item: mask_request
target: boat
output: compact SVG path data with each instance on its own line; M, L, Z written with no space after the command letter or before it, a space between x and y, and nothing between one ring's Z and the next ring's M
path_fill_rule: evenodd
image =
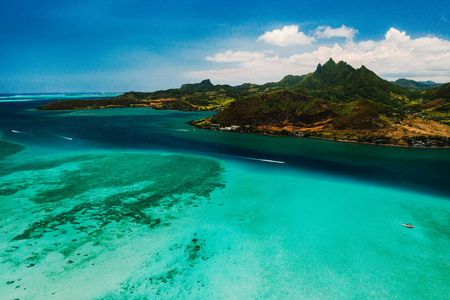
M408 228L414 228L414 226L413 225L409 223L406 223L404 224L401 225Z

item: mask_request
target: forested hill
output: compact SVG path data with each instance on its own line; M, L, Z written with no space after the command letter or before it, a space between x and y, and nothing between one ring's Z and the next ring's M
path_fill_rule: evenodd
M111 99L92 101L71 100L65 101L56 101L38 109L52 110L79 109L148 106L157 109L196 110L205 110L220 111L232 102L252 95L257 95L282 90L297 91L301 89L307 91L310 96L337 103L346 103L361 99L366 99L391 109L413 109L418 112L421 110L419 106L440 98L448 99L448 90L445 85L440 86L423 91L414 90L382 79L364 66L356 69L342 61L336 63L331 59L323 65L319 64L314 72L304 75L288 75L278 82L273 82L260 85L246 83L238 86L222 85L214 85L209 79L195 84L184 84L179 88L149 92L129 92Z
M363 99L339 103L313 97L304 90L291 91L283 90L256 95L237 100L221 111L211 117L190 122L197 127L208 129L292 136L308 136L338 140L354 141L381 144L424 147L450 146L450 126L423 117L419 115L400 112L372 101Z
M209 80L204 80L200 83L184 84L179 88L152 92L129 92L111 99L54 101L40 108L44 110L83 109L126 107L150 107L154 109L182 110L187 111L200 110L219 111L216 115L205 120L199 120L191 123L198 127L220 129L231 126L242 131L294 135L311 135L339 139L373 142L374 139L381 143L405 145L415 144L417 139L433 140L429 145L446 145L450 136L450 127L446 125L450 122L450 83L444 84L424 90L406 88L403 80L395 83L383 79L364 66L356 69L342 61L337 63L330 59L324 64L319 64L314 72L300 76L288 75L278 82L273 82L260 85L246 83L238 86L222 85L215 85ZM421 86L418 82L407 81L407 85Z
M418 82L413 80L402 78L401 78L397 80L392 82L393 83L406 88L413 90L417 90L419 91L426 90L442 85L433 81L420 81Z

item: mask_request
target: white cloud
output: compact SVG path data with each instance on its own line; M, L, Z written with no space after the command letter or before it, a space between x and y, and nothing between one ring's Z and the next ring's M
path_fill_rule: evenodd
M343 37L347 39L348 40L352 40L355 36L358 31L350 27L345 27L347 26L343 25L339 28L333 28L329 26L321 26L317 28L314 34L317 38L326 38L339 37Z
M299 32L299 26L295 25L285 26L281 29L277 29L272 31L267 31L256 40L259 41L264 41L265 43L280 46L308 45L315 41L315 38L313 37L306 36L303 32Z
M326 62L330 57L337 61L343 60L356 68L364 65L382 77L391 79L393 78L406 77L419 80L429 79L438 82L450 82L450 41L431 36L422 37L414 39L404 33L392 27L381 41L366 40L356 43L349 39L344 43L331 46L320 45L313 52L294 53L285 57L281 57L275 53L263 55L256 55L263 52L255 52L247 55L247 60L240 60L237 68L194 72L186 73L185 77L200 79L209 78L217 82L224 82L232 84L237 84L245 82L264 83L268 81L277 81L287 74L294 74L301 75L314 71L317 64ZM232 57L237 52L230 52Z
M227 50L227 51L218 53L213 56L214 57L209 56L205 58L208 60L216 62L241 62L254 60L263 59L266 55L266 53L273 53L270 51L257 52L253 52L239 51L235 52L231 50Z

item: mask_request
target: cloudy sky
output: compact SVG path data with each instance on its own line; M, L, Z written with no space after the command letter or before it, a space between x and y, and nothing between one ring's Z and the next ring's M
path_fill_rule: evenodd
M331 57L336 61L343 60L355 67L365 65L385 79L410 78L416 80L450 81L450 8L449 1L384 1L330 1L326 0L308 1L227 1L181 0L177 1L147 0L77 0L1 0L0 5L0 93L51 92L67 92L150 91L175 87L187 82L196 82L208 78L216 84L262 83L279 80L286 74L301 75L313 71L318 63L324 63Z

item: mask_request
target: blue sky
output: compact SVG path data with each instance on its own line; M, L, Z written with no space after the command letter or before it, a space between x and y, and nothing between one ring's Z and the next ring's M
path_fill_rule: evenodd
M287 74L303 74L314 70L314 66L332 56L336 60L345 60L356 67L364 64L386 79L404 77L420 80L450 81L450 6L447 1L274 1L168 1L150 0L122 1L118 0L94 1L2 0L0 4L0 93L43 92L66 92L149 91L177 87L183 83L209 78L215 83L239 84L245 82L261 83L278 80Z

